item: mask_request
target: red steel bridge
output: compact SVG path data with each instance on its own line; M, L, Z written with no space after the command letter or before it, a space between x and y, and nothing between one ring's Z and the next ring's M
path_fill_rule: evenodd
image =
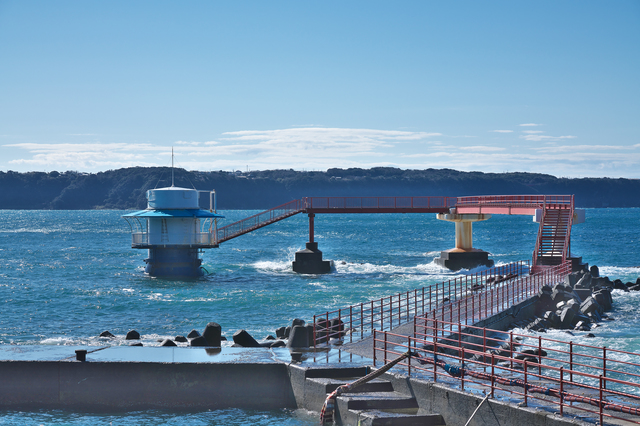
M309 214L309 242L314 242L314 214L379 213L450 213L453 208L456 214L485 214L535 215L537 210L541 212L539 229L532 260L532 272L539 271L555 265L561 265L570 255L570 238L575 208L573 195L513 195L509 196L486 196L452 197L431 196L417 197L307 197L289 202L217 229L214 236L216 245L300 213Z

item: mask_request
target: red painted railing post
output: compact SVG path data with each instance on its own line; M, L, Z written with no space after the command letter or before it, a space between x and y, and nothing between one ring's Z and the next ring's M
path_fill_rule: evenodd
M603 425L603 405L604 407L603 398L603 377L601 374L599 377L599 399L600 399L599 403L599 407L600 425Z
M571 340L569 343L570 367L570 381L573 385L573 343Z
M539 343L538 348L538 363L539 375L541 375L542 356L542 346L541 342L542 338L541 336L538 336Z
M313 345L315 349L317 341L317 336L316 323L317 323L316 319L316 315L314 315L313 318Z
M461 349L461 376L460 374L461 380L461 390L464 391L464 369L465 351L463 346Z
M383 357L384 364L387 364L387 341L388 339L387 332L383 332L384 334L384 359Z
M410 378L411 374L411 356L409 356L407 360L408 368L408 375ZM411 336L407 336L408 338L408 346L407 350L410 351L411 351Z
M527 406L527 393L528 383L527 364L527 360L525 359L523 360L524 374L524 406Z
M494 396L495 378L495 354L492 353L491 356L491 364L492 362L491 369L491 398L495 397Z
M364 322L364 307L363 309L364 304L362 303L360 303L361 311L360 315L361 317L360 323L361 327L360 326L361 332L361 339L363 338Z
M373 329L373 366L376 367L376 352L377 347L376 342L376 329Z
M602 367L603 372L603 376L606 378L606 346L603 346L603 369ZM606 380L604 382L604 387L606 390Z
M349 318L350 328L351 332L349 334L350 338L350 342L354 341L353 340L353 332L354 328L353 323L353 317L352 304L349 308L349 312L350 320Z
M564 383L563 376L564 372L563 367L560 367L560 399L559 406L560 404L560 409L559 411L561 416L563 416L563 411L564 391Z

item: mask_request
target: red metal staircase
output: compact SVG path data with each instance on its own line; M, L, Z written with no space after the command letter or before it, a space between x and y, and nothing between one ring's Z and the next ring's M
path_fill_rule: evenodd
M542 214L535 249L533 255L533 271L534 273L549 267L561 264L570 256L570 237L574 211L573 196L570 204L559 204L543 205Z

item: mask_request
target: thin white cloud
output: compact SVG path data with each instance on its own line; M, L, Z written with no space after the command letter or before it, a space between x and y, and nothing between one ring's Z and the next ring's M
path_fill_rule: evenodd
M557 141L567 139L574 139L577 137L575 136L570 135L564 136L552 136L536 134L530 134L526 135L522 135L519 137L528 141L533 141L537 142L542 141Z
M490 132L501 133L513 133L513 130L493 130Z
M532 147L531 149L538 152L551 153L562 153L566 152L585 153L589 151L598 151L593 155L602 155L599 151L604 151L608 152L615 151L626 151L631 150L635 147L611 145L547 145L545 146L540 146Z
M479 152L497 152L504 151L507 149L502 147L488 146L482 146L478 145L480 146L467 146L462 148L462 149L470 151Z
M96 171L135 166L170 166L171 147L173 144L178 166L193 170L245 170L247 166L252 170L280 169L311 170L324 170L335 167L343 168L388 166L413 169L448 168L465 171L480 170L484 172L526 171L565 176L640 177L637 165L640 164L640 145L603 145L573 144L574 135L554 136L537 133L520 133L517 146L480 142L474 145L463 146L464 139L448 139L443 142L439 133L367 129L336 129L315 127L260 131L242 131L226 133L216 140L202 141L179 141L162 145L149 143L15 143L1 146L12 155L13 160L4 155L4 167L16 167L20 170L65 170Z
M524 131L522 131L522 133L529 134L534 134L544 133L546 132L542 131L526 130Z
M542 124L530 123L527 123L523 124L519 124L519 126L524 127L529 127L542 126Z

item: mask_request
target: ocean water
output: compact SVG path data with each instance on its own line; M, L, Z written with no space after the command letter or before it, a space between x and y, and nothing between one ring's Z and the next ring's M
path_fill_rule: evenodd
M144 345L159 345L158 340L187 334L193 328L201 331L208 322L218 322L229 339L236 330L245 329L259 339L297 318L308 320L315 314L450 279L455 274L434 264L433 260L441 250L454 247L454 225L436 220L435 214L383 214L317 215L315 221L316 240L326 259L335 261L335 273L319 276L293 274L290 267L296 251L302 249L308 237L307 217L298 215L222 244L220 248L205 251L203 264L210 274L199 280L181 281L150 278L143 273L146 250L131 249L130 230L120 211L0 211L0 345L54 345L101 344L98 334L107 329L117 336L115 344L125 344L124 335L132 328L142 333ZM602 275L634 282L640 274L640 209L587 209L587 222L573 226L571 251L591 265L598 265ZM54 412L3 412L0 423L47 424L197 424L218 425L316 424L317 419L299 411L260 412L237 410L211 412L177 413L152 411L109 415ZM497 265L532 258L538 226L530 216L495 216L488 221L474 224L474 246L490 252ZM640 318L638 294L615 292L614 321L598 328L596 344L629 351L640 351L640 340L634 327ZM223 226L257 211L226 211Z

